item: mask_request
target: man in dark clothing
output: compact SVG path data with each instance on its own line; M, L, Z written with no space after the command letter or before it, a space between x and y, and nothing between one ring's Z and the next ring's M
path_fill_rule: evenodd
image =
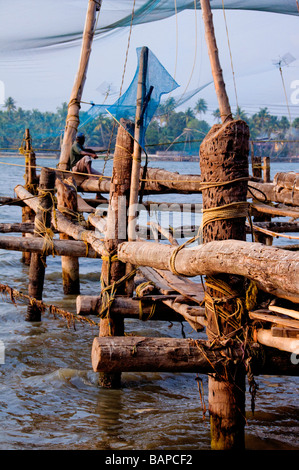
M91 149L85 149L84 147L85 137L83 133L78 133L75 141L72 146L70 154L70 169L75 172L92 174L97 175L102 175L92 168L91 164L92 158L94 159L98 158L95 152Z

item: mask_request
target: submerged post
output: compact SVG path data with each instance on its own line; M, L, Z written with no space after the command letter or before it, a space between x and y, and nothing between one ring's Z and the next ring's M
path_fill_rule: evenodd
M115 283L121 279L125 275L126 269L126 264L118 260L116 255L118 244L127 240L127 217L131 176L133 143L134 123L121 118L117 136L113 164L113 169L110 189L108 215L107 220L107 227L105 235L105 247L107 251L107 256L103 258L102 272L101 275L102 291L101 293L103 310L101 319L99 336L124 336L124 320L120 316L116 317L111 316L109 309L110 300L113 301L113 296L115 293ZM120 387L121 373L101 373L99 379L100 385L106 388L116 387ZM117 286L117 295L125 294L125 282Z
M246 240L245 226L247 207L248 158L249 150L249 129L244 121L233 121L231 111L220 64L213 24L212 14L209 0L201 0L201 4L207 44L216 93L217 95L222 125L214 125L200 146L200 163L202 182L207 184L207 188L202 190L203 204L203 242L229 239ZM211 433L211 448L216 450L245 449L245 372L242 365L228 364L226 377L213 374L209 378L209 406ZM241 299L244 295L244 279L239 277L228 275L219 275L206 278L206 294L205 301L207 320L207 333L210 341L219 342L224 341L229 337L238 335L242 342L242 326L244 319Z
M46 253L49 249L49 245L51 242L51 230L50 232L53 201L53 193L55 185L55 171L47 168L42 168L40 178L39 186L38 190L40 199L35 218L35 236L44 238L44 247ZM29 271L29 283L28 292L29 296L38 300L42 300L46 262L46 255L32 252ZM28 305L26 320L31 321L40 321L41 317L41 309L35 304Z
M101 7L102 0L89 0L85 23L78 71L74 83L68 107L68 112L66 120L66 125L61 148L61 152L59 164L59 169L64 170L68 170L68 165L71 147L76 135L79 123L79 115L81 99L86 78L87 71L91 50L92 43L96 24L96 15Z

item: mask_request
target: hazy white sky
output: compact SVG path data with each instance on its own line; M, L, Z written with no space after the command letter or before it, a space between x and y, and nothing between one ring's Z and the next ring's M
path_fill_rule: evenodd
M282 68L286 92L293 119L299 116L299 84L299 17L293 16L249 11L227 11L226 16L236 82L237 96L233 85L231 61L228 48L227 35L222 11L214 11L213 15L221 63L232 108L237 104L250 114L265 106L274 114L287 116L286 99L279 70L272 62L289 53L297 60ZM211 81L210 66L206 49L201 11L186 11L167 19L133 28L123 90L124 91L132 79L136 68L136 47L148 46L181 87L173 92L173 97L186 93ZM5 97L12 96L20 106L26 109L55 110L63 102L69 99L79 60L80 44L71 47L42 49L34 52L24 51L20 54L0 54L0 79L5 85ZM94 42L82 101L91 101L101 104L104 98L102 83L111 84L115 92L106 102L111 103L117 99L123 71L129 30L124 29ZM213 85L209 85L183 107L193 106L198 98L203 98L207 101L210 112L218 107ZM88 109L88 105L83 104L81 109ZM2 15L2 25L5 20ZM15 37L19 36L16 30Z

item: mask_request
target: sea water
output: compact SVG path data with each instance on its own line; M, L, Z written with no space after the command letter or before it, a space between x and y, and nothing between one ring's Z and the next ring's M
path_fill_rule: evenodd
M85 323L70 327L62 317L53 317L47 312L43 314L41 322L31 323L25 321L27 306L18 300L15 305L8 298L2 297L0 301L0 444L0 450L176 450L185 451L210 449L209 421L208 414L204 412L203 403L207 406L208 395L207 376L184 373L122 373L122 388L118 390L101 389L98 384L98 374L93 372L91 364L91 348L94 337L98 335L98 327ZM246 419L246 449L287 450L298 450L298 378L274 376L257 376L256 381L259 386L255 402L255 413L251 413L250 396L247 390ZM63 295L60 258L48 256L43 298L45 302L75 313L75 296ZM201 333L195 333L188 324L173 324L166 322L125 320L126 333L160 337L187 337L200 338ZM28 267L21 263L21 252L0 250L0 283L8 285L24 293L28 293ZM24 161L19 158L1 158L1 196L14 196L14 186L24 183ZM81 295L98 295L100 290L101 259L80 259ZM150 165L185 174L200 174L198 162L163 162L150 162ZM201 203L201 195L167 195L147 196L143 200L195 203ZM0 222L21 222L21 208L2 205L0 209ZM271 166L272 176L279 171L299 171L299 164L273 162ZM57 159L37 159L37 165L56 167ZM289 244L296 241L275 238L275 244ZM201 400L198 388L198 379L202 381L204 393ZM111 175L111 161L105 166L105 175ZM104 163L99 160L93 164L101 172Z

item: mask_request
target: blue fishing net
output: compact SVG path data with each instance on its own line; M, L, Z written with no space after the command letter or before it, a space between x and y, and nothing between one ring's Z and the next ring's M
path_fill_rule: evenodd
M162 95L172 92L179 86L159 61L152 51L148 50L148 57L145 88L146 88L145 95L149 97L143 116L143 134L139 145L144 146L144 138L146 130L159 105ZM137 89L141 48L137 48L137 55L138 65L133 79L129 87L119 99L113 104L109 106L101 105L92 105L88 113L92 120L100 114L111 114L118 122L121 117L135 121L136 109ZM81 127L88 121L86 121L79 126Z

